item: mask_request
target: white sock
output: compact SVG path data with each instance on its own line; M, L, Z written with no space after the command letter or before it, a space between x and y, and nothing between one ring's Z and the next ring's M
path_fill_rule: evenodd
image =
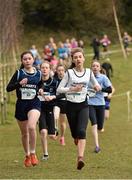
M35 154L35 150L30 150L30 154Z

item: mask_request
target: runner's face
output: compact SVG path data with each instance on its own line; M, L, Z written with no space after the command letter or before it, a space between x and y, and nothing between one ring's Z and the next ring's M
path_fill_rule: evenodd
M101 63L95 62L92 64L92 70L94 74L95 74L99 73L101 69L100 64Z
M31 54L27 53L28 54L24 54L21 61L22 61L23 64L26 69L27 67L27 69L32 67L34 62L34 59Z
M40 71L41 69L42 75L44 75L45 76L50 74L50 65L47 63L43 63L41 66Z
M59 77L59 78L63 78L65 72L64 67L61 67L61 66L57 68L57 73Z
M73 56L73 62L74 62L76 67L81 66L83 66L85 60L84 55L80 52L76 52Z

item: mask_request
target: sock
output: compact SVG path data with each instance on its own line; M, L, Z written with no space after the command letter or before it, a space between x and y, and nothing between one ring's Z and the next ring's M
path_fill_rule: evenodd
M30 154L35 154L35 150L30 150Z

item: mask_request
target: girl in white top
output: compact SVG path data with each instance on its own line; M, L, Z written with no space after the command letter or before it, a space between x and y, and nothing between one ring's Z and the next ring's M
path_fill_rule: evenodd
M58 93L64 93L66 94L67 102L66 114L67 116L71 132L72 137L74 138L74 142L77 146L78 155L77 164L77 169L80 170L84 167L84 162L83 158L85 149L86 141L86 130L88 122L89 113L87 99L87 88L90 81L93 85L95 90L98 91L101 89L100 85L99 85L90 69L86 68L84 68L84 63L85 59L82 48L75 48L71 50L72 65L71 69L68 69L57 90Z

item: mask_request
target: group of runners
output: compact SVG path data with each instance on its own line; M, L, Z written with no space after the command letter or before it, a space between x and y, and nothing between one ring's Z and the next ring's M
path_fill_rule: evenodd
M86 132L89 118L91 120L93 136L94 136L95 146L94 152L98 153L101 149L99 145L98 136L98 131L103 131L104 127L105 109L105 102L103 94L104 92L108 94L112 93L112 84L106 75L100 73L101 67L100 63L96 60L92 62L91 69L84 67L85 58L84 53L82 48L79 47L71 49L71 66L66 70L63 64L58 64L56 68L56 72L52 75L49 61L45 60L40 64L40 69L34 67L34 57L31 51L26 51L21 54L21 61L22 63L21 68L16 71L7 85L7 90L8 92L16 90L16 95L17 97L15 114L21 133L22 139L22 143L25 153L24 165L28 167L37 165L39 162L36 153L36 132L37 122L38 122L43 154L42 156L42 160L46 160L49 158L47 136L54 140L58 139L58 128L59 130L58 121L60 117L60 137L59 141L62 146L66 144L65 140L66 120L67 118L73 140L77 148L77 169L80 170L85 166L84 156L86 141Z
M48 137L55 141L59 139L60 145L64 146L66 145L65 134L67 123L68 123L73 141L77 149L77 162L76 166L78 170L81 170L85 164L84 156L86 143L86 138L88 122L90 119L92 132L94 139L94 152L98 154L101 150L99 143L98 132L104 132L104 121L109 118L110 101L112 96L115 91L111 81L111 76L113 73L112 65L108 61L101 64L97 58L93 59L90 68L85 68L84 64L85 62L85 57L83 47L70 47L68 57L71 60L67 61L69 64L64 63L65 58L55 63L53 63L55 55L55 50L49 59L44 53L44 60L40 62L35 62L39 55L35 46L33 46L30 50L26 51L21 54L21 67L14 74L10 80L6 88L8 92L16 90L17 101L16 102L15 116L21 132L22 143L25 154L24 165L27 167L38 165L39 161L36 154L36 129L38 124L42 148L42 160L48 160L49 156L48 145ZM55 49L54 41L51 37L50 42Z

